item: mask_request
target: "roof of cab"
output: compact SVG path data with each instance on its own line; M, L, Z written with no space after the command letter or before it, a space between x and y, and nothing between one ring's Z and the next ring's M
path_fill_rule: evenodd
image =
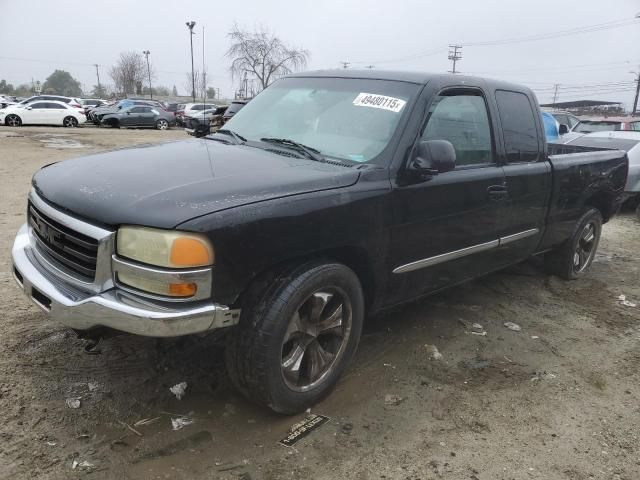
M457 84L463 86L467 82L471 83L482 84L495 88L519 91L531 91L528 87L517 84L505 82L499 80L455 74L445 74L421 72L366 69L361 70L351 69L334 69L330 70L324 70L312 71L290 74L287 78L304 77L344 78L398 81L424 85L432 80L438 80L455 85Z

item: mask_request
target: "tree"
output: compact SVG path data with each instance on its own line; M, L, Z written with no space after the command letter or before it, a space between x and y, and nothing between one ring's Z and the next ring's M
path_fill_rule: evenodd
M216 91L217 90L213 87L208 87L206 90L207 94L207 98L215 99L217 94Z
M61 70L55 70L46 80L42 86L42 91L44 92L73 97L82 96L82 91L80 83L72 77L69 72Z
M107 95L107 89L105 85L101 84L100 86L94 84L91 94L94 98L105 98Z
M202 72L197 69L194 70L195 90L195 98L202 98L206 95L207 91L207 71ZM185 77L185 81L184 85L186 90L191 93L192 97L194 94L192 91L192 77L191 72L186 72Z
M8 84L3 78L1 81L0 79L0 94L13 94L14 92L14 87L12 84Z
M170 91L167 87L163 86L155 86L152 88L152 92L154 96L168 96L170 95ZM145 95L149 95L149 88L150 87L147 86L143 87L142 92Z
M113 80L117 91L126 94L130 94L136 92L144 80L148 79L146 63L142 54L134 51L121 53L117 63L110 69L109 74Z
M172 94L174 97L178 96L178 92L176 86L177 85L173 85Z
M250 32L241 29L236 23L228 35L232 43L225 55L231 59L230 71L233 79L244 78L246 73L252 74L258 79L261 89L265 88L276 79L292 72L306 67L310 55L307 50L294 48L287 45L278 37L266 30Z

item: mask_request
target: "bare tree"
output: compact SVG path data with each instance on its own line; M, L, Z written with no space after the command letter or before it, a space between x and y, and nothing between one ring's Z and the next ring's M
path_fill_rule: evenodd
M117 63L110 69L109 74L113 80L117 91L126 94L135 93L138 86L145 83L148 79L147 65L142 54L134 51L121 53ZM154 76L152 71L152 78Z
M203 71L196 69L194 71L195 95L192 93L192 96L196 96L196 99L201 98L206 98L207 88L208 83L207 74L207 70ZM183 85L188 92L192 92L192 78L191 72L186 72L184 85Z
M279 77L306 67L310 55L307 50L290 47L275 35L264 29L252 32L243 30L236 23L228 35L232 43L226 54L231 60L230 72L233 78L245 78L245 73L253 74L257 79L262 90Z

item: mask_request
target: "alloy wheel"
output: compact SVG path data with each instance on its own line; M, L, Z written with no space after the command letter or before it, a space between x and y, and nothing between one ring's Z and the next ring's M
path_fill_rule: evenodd
M592 259L595 253L596 231L596 226L593 222L589 222L584 228L581 233L574 252L573 259L573 263L574 271L577 273L584 271Z
M158 129L162 130L166 130L168 127L168 122L165 120L160 120L157 122L158 128Z
M340 289L335 286L317 291L303 301L289 321L282 345L281 358L281 370L286 385L292 390L302 392L312 389L325 379L336 366L348 343L351 332L352 320L352 307L348 296Z

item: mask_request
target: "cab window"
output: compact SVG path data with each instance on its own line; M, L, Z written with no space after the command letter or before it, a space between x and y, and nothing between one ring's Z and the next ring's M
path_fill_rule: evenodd
M493 162L491 129L485 101L482 96L467 92L465 93L445 93L436 97L429 110L426 125L422 135L422 140L433 140L438 139L450 141L456 152L456 166L464 166L489 164Z
M536 162L539 157L539 144L534 111L527 96L523 93L503 90L497 90L496 99L501 122L507 159L508 163Z

